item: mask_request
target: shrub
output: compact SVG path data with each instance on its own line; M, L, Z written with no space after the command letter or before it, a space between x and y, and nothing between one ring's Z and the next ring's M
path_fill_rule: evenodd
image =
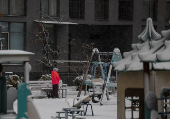
M79 75L81 76L77 76L73 81L74 85L77 86L77 90L80 90L78 89L82 86L81 85L83 79L83 75ZM86 78L86 80L91 80L91 75L88 74ZM85 86L84 84L82 90L85 90ZM89 86L88 85L88 87L89 87Z
M13 85L11 86L17 88L17 85L22 82L19 76L17 75L10 75L6 77L7 79L7 85Z
M51 81L52 80L51 75L52 74L45 74L44 76L43 74L39 80L40 81Z
M44 76L43 74L39 80L40 81L52 81L51 74L45 74ZM49 90L49 89L42 91L46 93L48 98L52 97L52 89Z

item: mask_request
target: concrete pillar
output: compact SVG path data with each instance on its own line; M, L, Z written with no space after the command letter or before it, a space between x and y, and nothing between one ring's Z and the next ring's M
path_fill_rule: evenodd
M69 17L69 1L67 0L60 0L60 20L61 22L66 21L70 21L71 23L71 19Z
M90 22L94 21L95 17L95 1L93 0L85 0L85 18L87 23L92 23Z
M60 54L58 60L68 60L68 50L69 44L68 46L69 39L69 35L68 37L69 31L69 25L67 24L61 24L60 26L60 24L56 26L56 31L57 45L57 49L58 49ZM57 66L59 69L59 73L62 72L66 72L68 71L68 67L65 67L69 65L68 64L67 62L63 63L58 63Z

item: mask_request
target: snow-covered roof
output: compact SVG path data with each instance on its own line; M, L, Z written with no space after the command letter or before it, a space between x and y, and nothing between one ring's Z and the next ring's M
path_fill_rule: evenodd
M20 61L24 61L22 62L26 61L30 61L29 60L30 55L34 55L35 54L30 52L19 50L0 50L0 62L5 62Z
M136 44L132 44L132 48L133 50L129 52L126 52L123 54L124 58L123 60L116 64L116 63L114 64L115 70L120 71L138 71L143 70L143 63L141 62L151 62L150 65L150 69L160 70L164 69L166 70L170 70L170 62L167 61L170 61L170 40L169 42L170 34L170 30L166 30L161 32L161 35L157 33L154 29L153 25L152 20L151 18L148 18L146 22L146 26L144 30L138 37L141 41L141 42ZM162 39L161 37L162 34Z
M0 50L0 56L5 55L33 55L34 53L29 52L21 50Z

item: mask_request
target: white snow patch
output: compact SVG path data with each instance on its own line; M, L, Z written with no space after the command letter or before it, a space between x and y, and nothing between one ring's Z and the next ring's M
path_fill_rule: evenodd
M88 108L86 118L89 119L117 119L117 95L112 95L111 97L110 95L110 100L104 100L104 105L102 106L101 107L99 103L94 103L90 101L93 107L94 116L92 116L90 105ZM51 119L51 116L57 116L57 111L62 111L62 108L70 107L69 106L65 100L65 98L60 99L56 98L58 99L34 99L34 103L41 117L41 119ZM17 111L17 101L15 101L14 106L14 110ZM81 95L81 99L85 98L85 96ZM71 97L76 97L76 95L71 95ZM69 103L72 103L71 99ZM69 119L70 119L73 117L69 117Z

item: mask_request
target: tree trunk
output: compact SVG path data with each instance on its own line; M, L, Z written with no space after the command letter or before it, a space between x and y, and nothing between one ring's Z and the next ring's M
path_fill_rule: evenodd
M92 52L89 62L87 62L87 67L85 73L84 71L83 79L81 83L81 88L80 86L79 91L77 97L80 97L83 86L87 76L91 62L94 54L94 52Z

